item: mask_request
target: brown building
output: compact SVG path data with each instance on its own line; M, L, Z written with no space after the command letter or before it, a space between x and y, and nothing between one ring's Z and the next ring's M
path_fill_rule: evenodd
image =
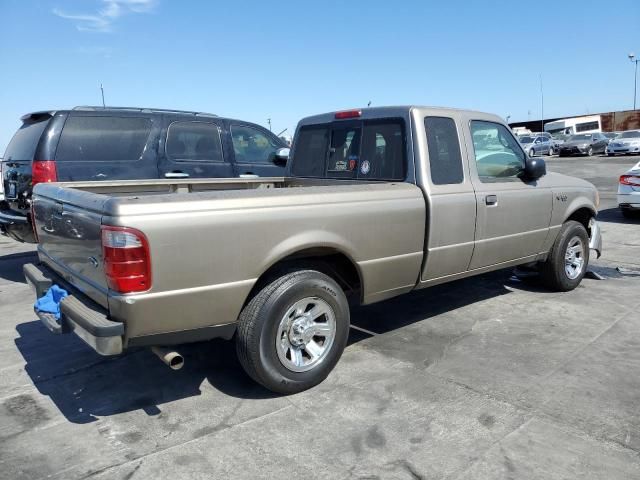
M640 129L640 110L628 110L596 114L562 117L564 118L548 118L543 121L544 125L554 122L558 122L565 120L568 128L576 126L571 133L578 133L581 131L588 131L599 130L603 132L608 132ZM513 122L509 124L511 128L519 127L523 127L533 131L541 131L542 120L534 120L523 122ZM594 122L599 122L599 128L594 128ZM580 129L580 125L591 128ZM584 119L583 123L579 122Z

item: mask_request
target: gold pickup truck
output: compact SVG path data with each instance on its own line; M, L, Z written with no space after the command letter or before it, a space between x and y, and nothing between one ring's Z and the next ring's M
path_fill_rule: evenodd
M102 355L115 355L130 347L149 346L174 369L183 363L177 345L219 337L235 340L239 359L249 375L269 389L284 393L298 392L320 383L338 362L348 338L350 304L370 304L418 289L524 263L537 267L544 282L552 289L567 291L577 287L585 273L591 249L601 253L600 231L595 219L599 198L594 186L579 179L547 172L542 158L529 158L504 122L496 116L472 111L421 107L382 107L329 113L303 119L298 126L287 167L288 177L40 184L35 187L33 206L40 264L24 266L25 276L40 298L55 284L69 294L59 302L60 318L35 310L52 333L74 332Z

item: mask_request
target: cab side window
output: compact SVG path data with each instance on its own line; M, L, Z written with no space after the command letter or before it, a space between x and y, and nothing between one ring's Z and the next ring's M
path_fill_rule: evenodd
M500 124L492 122L473 120L470 125L474 149L475 158L478 175L482 182L491 182L508 180L517 178L523 172L525 159L523 151L507 128Z
M275 152L281 147L274 140L259 130L248 126L238 125L232 125L231 130L233 145L235 154L236 162L241 163L270 163L275 156Z
M431 180L434 185L458 184L462 183L464 178L461 153L457 131L455 123L452 118L442 117L425 117L424 121L429 155L429 160Z

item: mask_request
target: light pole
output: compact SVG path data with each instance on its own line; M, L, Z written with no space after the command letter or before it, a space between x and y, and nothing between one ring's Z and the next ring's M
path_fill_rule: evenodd
M634 85L634 105L633 110L636 110L637 84L638 63L640 62L640 59L636 59L634 53L630 53L628 56L631 62L635 63Z

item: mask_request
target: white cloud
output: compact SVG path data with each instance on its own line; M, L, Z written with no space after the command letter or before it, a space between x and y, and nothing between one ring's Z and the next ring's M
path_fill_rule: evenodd
M79 31L100 32L111 32L115 21L124 15L131 13L150 13L155 7L158 0L101 0L102 8L95 13L85 14L67 13L57 8L53 9L53 14L65 19L71 20L75 22L76 27Z

